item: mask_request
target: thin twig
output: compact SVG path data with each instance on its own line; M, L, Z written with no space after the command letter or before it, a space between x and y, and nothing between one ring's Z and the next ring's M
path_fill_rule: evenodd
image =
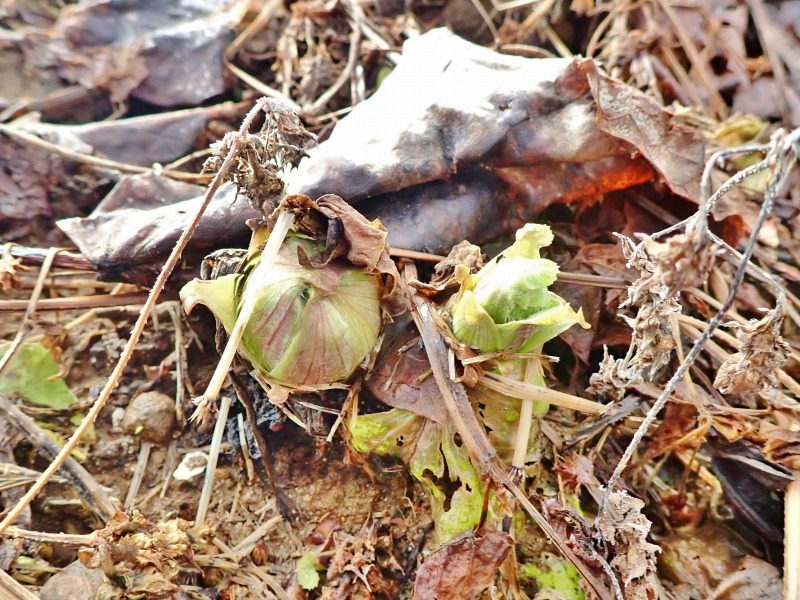
M25 143L48 151L68 159L100 168L115 170L120 172L133 174L154 173L173 179L184 181L204 181L208 176L169 170L161 168L157 169L119 162L94 156L71 150L43 139L30 133L23 131L16 127L0 124L0 132Z
M257 102L255 106L244 119L239 136L233 136L229 151L219 170L210 184L201 202L191 220L181 235L156 280L133 328L130 337L123 350L118 361L102 391L79 426L56 457L29 491L9 512L0 524L0 535L10 525L40 492L47 482L61 466L94 422L110 397L131 357L156 303L170 275L179 261L184 250L199 224L201 218L212 198L224 180L239 152L244 137L257 113L262 110L266 100L262 99Z
M609 498L634 451L678 384L701 352L734 303L738 289L744 279L747 268L756 246L760 231L771 212L776 199L798 157L800 150L800 128L776 140L765 162L774 167L774 173L766 188L764 201L739 265L732 279L729 292L717 313L713 316L708 325L666 385L640 425L608 481L597 518L605 518Z
M43 532L28 530L13 526L9 526L5 533L8 537L20 538L32 541L63 544L73 546L89 546L96 538L95 534L73 534L59 533Z
M40 299L37 304L37 311L58 311L78 309L113 307L144 304L148 296L144 293L131 293L127 294L102 294L64 298ZM29 300L0 300L0 312L20 312L27 309Z
M78 461L70 456L66 456L60 474L67 480L80 492L94 512L105 522L111 519L116 513L118 509L115 504L102 487L86 470ZM24 433L27 440L44 456L51 459L59 455L60 449L55 443L39 426L32 418L24 413L6 397L0 395L0 416ZM38 479L42 474L36 473Z

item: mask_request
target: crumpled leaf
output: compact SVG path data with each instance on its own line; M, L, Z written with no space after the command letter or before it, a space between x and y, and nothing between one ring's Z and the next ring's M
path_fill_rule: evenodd
M455 432L450 425L442 426L432 421L401 409L393 409L387 412L352 416L349 427L353 448L362 453L372 452L401 458L408 466L413 476L422 483L429 495L438 543L446 543L479 523L483 505L483 481L465 453L454 441Z
M314 197L334 193L352 204L365 202L362 212L370 219L379 217L389 231L390 245L432 252L446 252L463 238L480 244L512 231L554 202L594 202L605 193L654 180L659 173L673 192L694 198L691 183L699 180L704 163L702 142L646 96L624 90L624 86L599 74L592 62L561 59L532 59L499 54L466 42L440 28L405 42L404 59L375 94L355 107L289 179L287 191ZM227 207L224 219L230 226L203 240L214 247L232 247L230 239L245 231ZM163 260L173 245L152 235L153 250ZM95 263L104 270L124 264L113 243L105 252L120 264ZM157 217L143 213L130 217L141 227ZM630 114L617 129L612 117L624 108ZM659 132L664 138L623 127L623 123ZM125 252L124 262L142 265L135 252ZM599 124L596 102L600 102L606 116ZM210 221L217 219L214 207L205 214ZM191 213L198 200L182 208ZM623 94L624 100L613 103L616 93ZM239 215L247 214L251 208L239 208Z
M57 409L68 408L74 401L72 394L63 379L59 377L53 379L60 371L58 364L54 361L49 350L40 343L24 344L0 376L0 394L18 394L31 403ZM0 357L4 356L11 346L10 342L0 344Z
M299 584L304 590L312 590L317 588L320 583L320 578L319 571L324 570L324 568L319 562L316 556L313 552L305 552L297 562L296 570Z
M414 591L416 600L468 600L477 598L492 582L500 566L505 560L513 548L513 540L507 533L488 530L481 530L475 534L471 533L460 539L446 545L435 552L418 568Z
M651 523L641 512L644 502L621 491L612 491L608 499L608 508L602 519L595 521L595 528L600 537L613 552L613 558L609 561L616 574L624 593L624 597L629 600L653 600L658 597L658 582L656 574L656 553L660 551L658 546L647 541Z

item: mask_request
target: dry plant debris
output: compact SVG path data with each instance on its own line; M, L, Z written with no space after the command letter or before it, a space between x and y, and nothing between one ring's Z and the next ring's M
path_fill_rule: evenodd
M45 2L10 2L0 16L5 37L0 76L0 340L16 339L0 364L0 494L3 574L45 598L64 599L69 579L106 597L335 598L507 598L800 597L800 427L798 349L800 261L797 160L800 118L798 0L593 2L385 2L231 2L188 2L171 8L82 1L64 8ZM227 362L216 370L213 324L206 313L179 316L175 293L204 266L207 276L183 289L225 287L210 305L221 322L220 341L269 275L288 287L263 245L281 221L293 230L275 252L301 276L279 303L299 327L273 328L271 317L256 309L226 383ZM352 301L327 275L350 269L370 284L369 309L330 312L311 296ZM210 387L223 394L214 434L185 423L191 400ZM206 478L173 478L179 464L197 453L205 456ZM353 350L355 314L370 321L369 335ZM285 333L273 356L260 343L276 331ZM347 363L333 375L323 351ZM509 242L518 229L524 252ZM325 381L297 378L317 370ZM158 410L140 408L156 397Z

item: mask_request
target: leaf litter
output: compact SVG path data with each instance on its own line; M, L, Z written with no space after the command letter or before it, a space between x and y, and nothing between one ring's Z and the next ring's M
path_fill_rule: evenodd
M451 25L475 40L488 34L506 54L472 45L436 27L448 12L437 7L377 8L382 18L351 3L247 6L236 1L214 9L189 3L163 20L155 6L129 10L137 24L154 18L159 27L96 36L97 8L90 2L57 12L12 8L6 18L16 61L28 61L38 81L23 98L11 77L1 95L7 156L3 236L39 247L65 243L53 220L81 250L80 259L56 251L46 297L27 303L42 311L76 295L84 310L58 313L63 333L35 319L33 326L61 337L53 356L77 402L66 412L40 412L25 401L19 406L66 438L97 393L87 424L97 418L98 441L81 444L92 475L78 495L49 485L31 508L13 487L1 490L12 575L34 587L79 555L108 576L91 584L107 595L259 597L675 597L799 596L800 584L790 566L800 560L796 356L796 175L797 135L777 128L796 126L792 20L795 1L681 5L661 0L642 4L500 6L483 33L462 14ZM379 334L358 348L345 374L311 385L275 381L253 338L232 367L244 385L221 392L243 399L217 427L221 466L206 478L212 520L196 524L199 482L171 480L182 455L208 444L210 432L183 422L217 363L213 325L203 313L142 329L149 304L133 331L144 340L135 352L122 342L134 314L100 307L123 291L95 280L147 286L178 262L172 249L212 195L183 261L166 286L169 296L196 275L207 251L250 245L251 269L282 212L291 215L294 266L316 275L348 264L380 284ZM508 310L519 298L482 289L481 269L491 264L508 286L530 267L511 268L514 253L487 263L529 222L547 223L552 239L543 254L561 269L523 288L525 316ZM259 103L268 124L260 132L226 136L254 103L251 91L241 103L176 110L247 88L280 100ZM3 292L14 298L30 297L32 250L8 245L3 253ZM135 401L155 389L178 416L175 433L147 439ZM189 30L207 57L202 86L193 70L165 78L186 55L174 45ZM92 476L109 486L112 506L127 495L139 513L86 515L106 492L92 490ZM5 469L45 468L31 458L54 455L35 442L7 457ZM248 278L242 252L228 252L231 268L212 261L213 282ZM114 363L119 352L133 363L113 395L96 366ZM544 314L585 315L592 329L570 328L530 315L533 306ZM722 539L741 560L699 544L687 552L673 549L694 538ZM461 246L429 279L432 265L463 239L482 246ZM3 317L0 334L12 338L20 322ZM218 188L226 163L233 156L233 183ZM38 332L25 329L25 349L36 348ZM73 98L90 101L67 122ZM304 126L319 133L320 144L311 148ZM30 197L34 211L20 211L22 197ZM401 261L419 260L418 276ZM698 577L694 555L709 567ZM269 492L253 480L267 473ZM15 368L32 369L22 352ZM236 79L218 78L222 64ZM734 116L745 105L757 115ZM571 59L571 51L600 59Z

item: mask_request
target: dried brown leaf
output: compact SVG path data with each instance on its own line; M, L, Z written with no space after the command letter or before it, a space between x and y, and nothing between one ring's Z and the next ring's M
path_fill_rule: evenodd
M416 600L467 600L477 598L492 583L499 567L505 560L513 548L513 540L507 533L496 531L479 531L444 546L431 555L418 569L414 591Z
M790 356L791 348L783 338L780 331L784 313L781 305L775 309L771 310L760 320L751 319L745 326L734 323L729 325L737 330L737 337L741 343L739 351L729 356L719 368L713 385L723 394L751 392L760 392L777 384L777 370L785 364Z
M640 512L645 503L623 491L612 491L608 499L608 508L603 518L596 521L595 526L598 534L613 554L610 564L614 570L623 589L626 600L653 600L658 597L658 581L656 575L656 553L660 550L658 546L647 541L651 525L650 521Z

